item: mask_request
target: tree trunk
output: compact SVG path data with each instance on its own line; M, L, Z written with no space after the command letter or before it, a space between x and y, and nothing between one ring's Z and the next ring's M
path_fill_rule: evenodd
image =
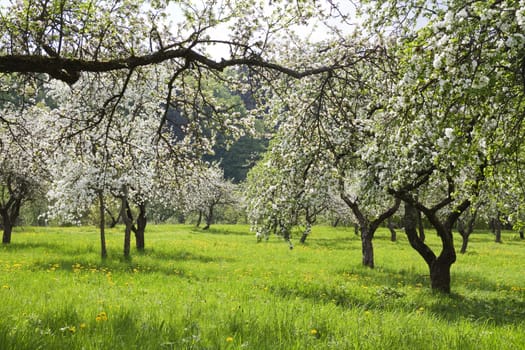
M131 234L133 223L131 216L131 212L129 206L127 193L127 187L123 186L123 193L121 197L121 217L125 225L124 238L123 254L125 258L129 258L130 256Z
M10 244L11 242L13 224L11 222L8 213L4 213L2 210L2 215L3 224L2 222L3 230L3 238L2 243L5 244Z
M355 223L354 226L354 233L355 235L359 235L359 224Z
M494 219L494 226L495 242L498 243L502 243L501 235L501 231L502 227L501 222L499 218L499 214L498 212L498 217Z
M418 209L417 214L418 228L419 236L422 242L424 242L426 238L425 233L422 216L421 210L420 212Z
M468 245L469 235L465 234L466 235L461 234L462 240L462 245L460 251L461 255L462 254L466 253Z
M146 210L146 203L138 204L139 212L137 219L137 227L135 231L136 245L137 250L140 251L144 251L145 249L145 231L147 223Z
M100 233L101 253L101 258L103 259L107 258L107 251L105 237L105 204L104 199L102 191L98 192L99 202L99 216L100 214L99 223Z
M454 249L451 229L447 226L439 222L434 212L430 212L427 216L437 231L438 235L441 239L443 248L441 253L438 258L430 247L423 242L417 231L418 221L418 210L412 204L405 202L405 216L404 221L406 234L412 247L421 255L429 267L430 273L431 286L433 290L446 293L450 293L450 269L456 258L456 254Z
M444 254L442 253L433 263L430 267L430 272L431 286L433 290L449 294L451 291L451 283L450 270L452 265L455 261L455 253L453 257L448 254Z
M202 210L199 210L198 219L196 225L196 227L199 227L201 223L203 214L202 215Z
M387 222L387 226L391 234L391 241L394 242L398 239L397 238L396 232L394 226L394 224L391 218L392 217L390 217Z
M300 241L300 243L304 244L307 238L311 232L311 229L312 227L310 223L307 223L305 230L302 235Z
M524 233L524 229L522 227L519 231L519 235L520 239L523 239L521 240L525 239Z
M208 213L209 214L205 215L205 220L206 224L203 230L205 230L209 229L213 221L214 204L209 207Z
M109 222L109 227L112 228L113 228L117 225L119 220L120 220L120 210L118 216L116 217L112 214L110 210L109 210L106 206L105 211L109 216L111 220L110 224Z
M374 257L372 239L373 235L368 228L363 228L362 226L361 230L362 252L362 265L367 267L374 268Z
M335 227L333 228L337 227L340 221L340 218L336 218L332 223L332 227Z

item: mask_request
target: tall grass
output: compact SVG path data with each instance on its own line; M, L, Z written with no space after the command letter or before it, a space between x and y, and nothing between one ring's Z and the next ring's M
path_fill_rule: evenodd
M296 245L293 250L276 238L257 244L246 226L216 226L206 232L189 226L160 225L148 228L145 254L134 253L131 260L122 259L122 235L120 229L110 230L108 236L109 259L100 261L97 230L89 228L27 228L16 231L11 245L0 247L0 349L333 349L525 349L525 275L523 271L525 244L510 232L504 235L504 244L495 244L491 234L474 234L467 254L459 256L452 270L454 293L450 296L434 294L428 289L428 270L423 261L400 234L399 242L391 243L387 231L379 231L374 241L377 267L373 270L361 267L360 241L352 230L315 227L306 245ZM428 239L431 245L438 247L436 236L429 232Z

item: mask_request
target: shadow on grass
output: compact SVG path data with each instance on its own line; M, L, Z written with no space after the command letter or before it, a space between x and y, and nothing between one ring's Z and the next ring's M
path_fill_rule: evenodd
M28 249L29 250L38 249L40 248L52 250L59 250L63 249L63 245L54 243L46 242L13 242L9 244L5 244L1 245L3 251L9 251L17 251L16 252Z
M422 305L425 311L438 318L451 322L463 320L481 323L490 323L498 326L522 323L525 318L525 300L523 296L524 292L511 293L512 287L496 283L482 278L477 280L470 275L454 274L453 281L457 285L468 288L472 281L476 281L469 294L465 295L454 293L447 295L431 291L429 286L429 277L412 271L397 271L386 269L371 270L366 268L357 268L349 271L339 271L343 277L355 282L355 287L349 287L345 284L335 285L299 282L293 282L289 285L277 285L270 288L274 295L284 298L302 298L311 300L318 303L332 303L343 308L360 308L364 310L390 311L417 312ZM416 297L410 297L402 286L411 285Z
M243 228L241 229L235 229L234 224L230 227L222 227L220 226L216 227L212 226L208 229L204 229L201 227L192 227L189 231L190 233L195 234L208 233L210 234L225 235L254 236L254 234Z

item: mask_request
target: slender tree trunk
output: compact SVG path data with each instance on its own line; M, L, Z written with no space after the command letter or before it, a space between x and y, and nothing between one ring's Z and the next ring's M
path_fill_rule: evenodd
M206 214L205 217L206 226L202 229L205 230L209 229L213 221L214 207L214 205L210 205L207 216Z
M311 232L312 226L309 222L308 224L307 222L305 230L302 235L300 239L300 243L304 244L307 238Z
M356 223L354 225L354 233L355 235L359 235L359 225L360 224Z
M144 251L145 249L145 231L147 223L146 210L146 203L138 204L139 212L137 219L137 229L135 230L136 246L137 250L140 251Z
M460 252L462 254L466 253L468 245L469 238L474 229L475 222L477 215L477 208L468 218L465 223L462 219L458 219L457 226L458 232L459 232L462 238L462 244Z
M394 226L394 224L391 217L389 217L387 222L387 226L391 234L391 241L394 242L398 239L397 238L396 232Z
M125 225L124 238L123 254L125 258L130 258L131 235L133 223L131 216L131 212L129 206L127 193L127 187L123 186L123 193L121 197L121 217Z
M523 239L521 240L525 239L524 230L525 229L521 228L520 227L519 234L520 239Z
M197 224L196 222L196 227L199 227L201 225L203 213L202 214L202 210L199 210Z
M100 234L101 252L101 258L103 259L107 258L107 251L105 237L105 204L104 197L102 191L98 191L99 207L99 216L100 214L99 223Z
M336 218L332 223L332 227L335 227L333 228L337 227L340 221L340 218Z
M467 250L469 238L469 235L465 235L461 234L462 240L462 245L460 251L461 254L465 254Z
M369 228L365 227L361 227L361 231L362 253L362 265L367 267L374 268L374 254L372 241L373 235Z
M501 231L502 227L501 222L499 218L499 214L498 212L498 217L494 219L494 226L495 242L498 243L502 243L501 235Z

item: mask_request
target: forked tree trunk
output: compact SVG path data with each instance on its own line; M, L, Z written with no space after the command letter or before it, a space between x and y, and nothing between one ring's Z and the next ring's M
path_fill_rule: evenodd
M460 252L462 254L466 253L466 252L468 245L469 238L474 229L474 226L477 215L477 209L470 215L469 216L465 223L462 219L458 219L457 227L458 231L460 234L462 238L462 244Z
M98 192L99 206L99 216L100 214L99 223L100 234L101 252L101 258L103 259L107 258L107 251L105 237L105 203L103 194L100 190L100 192Z
M400 200L396 198L394 205L385 211L374 220L370 221L360 209L356 201L354 201L342 194L341 197L351 210L359 223L358 230L361 234L362 250L362 264L367 267L374 268L374 254L372 240L377 229L381 224L396 212L400 204Z
M441 239L443 248L441 254L437 257L430 247L425 244L421 239L417 231L418 216L417 209L409 203L405 202L405 216L404 221L407 237L411 245L423 258L429 267L430 273L431 286L433 290L446 293L450 293L451 289L450 282L451 282L450 275L451 266L455 262L456 258L453 242L451 229L437 221L435 214L432 218L431 222L438 232Z

